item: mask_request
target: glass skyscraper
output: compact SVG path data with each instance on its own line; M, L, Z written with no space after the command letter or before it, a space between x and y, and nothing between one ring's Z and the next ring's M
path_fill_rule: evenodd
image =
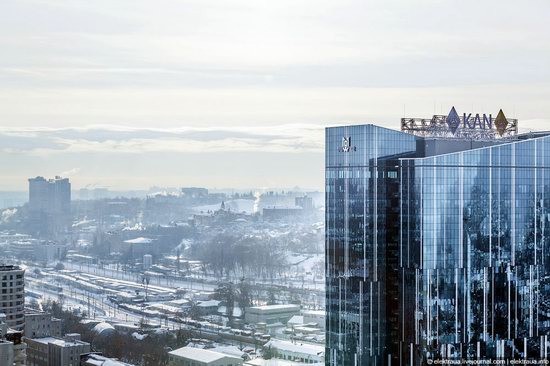
M434 359L542 359L550 353L550 256L550 137L543 133L502 138L473 138L420 136L369 125L330 128L326 130L326 203L327 365L422 365Z

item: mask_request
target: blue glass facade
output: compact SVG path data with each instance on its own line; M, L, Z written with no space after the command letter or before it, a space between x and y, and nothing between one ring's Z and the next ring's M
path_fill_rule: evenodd
M425 157L427 142L414 136L370 125L326 129L326 136L327 362L331 365L424 365L427 359L447 358L464 359L526 358L537 359L546 357L549 351L548 336L550 332L550 221L550 137L527 138L513 142L495 141L493 146L472 149L473 144L465 144L463 151ZM344 137L351 137L350 149L342 149Z
M399 157L413 156L416 146L416 140L414 136L370 125L326 129L326 231L327 351L325 357L327 364L335 365L376 364L388 358L388 339L397 337L398 316L397 291L399 232ZM346 152L344 137L351 138Z

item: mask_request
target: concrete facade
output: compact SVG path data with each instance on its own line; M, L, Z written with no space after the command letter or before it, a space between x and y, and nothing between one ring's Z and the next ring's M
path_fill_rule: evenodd
M27 366L80 366L80 355L91 352L90 344L79 340L79 335L67 335L64 339L53 337L49 337L30 339L26 339L28 347L27 352Z
M43 312L39 312L27 309L25 315L25 328L24 333L25 337L30 338L57 337L61 337L61 319L52 318L51 314Z
M6 316L5 321L8 327L19 331L23 331L25 326L24 311L24 270L17 266L7 265L5 266L0 266L0 313L4 313Z

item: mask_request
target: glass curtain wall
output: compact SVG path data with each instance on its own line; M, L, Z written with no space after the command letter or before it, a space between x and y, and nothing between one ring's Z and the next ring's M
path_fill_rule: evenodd
M398 351L389 338L398 339L398 259L400 215L399 211L400 181L399 157L412 156L416 148L416 138L411 135L370 125L330 128L326 130L326 272L327 340L326 365L378 365L387 364L388 358L398 359Z
M402 160L400 171L402 224L399 252L400 312L399 339L400 365L422 365L427 358L525 358L538 359L548 355L548 335L550 331L550 260L549 252L550 204L550 136L433 157Z

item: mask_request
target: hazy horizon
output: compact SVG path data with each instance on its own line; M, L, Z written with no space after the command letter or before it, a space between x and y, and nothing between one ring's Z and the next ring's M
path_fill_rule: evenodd
M255 187L323 187L324 127L331 125L371 123L398 129L401 116L428 117L435 113L446 114L454 105L459 112L496 114L501 107L508 117L520 119L520 129L543 129L550 124L550 69L550 47L545 16L550 10L550 3L540 0L507 6L501 1L463 1L458 8L454 3L437 0L415 3L402 0L378 1L257 1L233 0L221 3L210 0L165 1L163 5L145 0L93 1L19 0L0 4L0 44L3 50L0 66L0 163L4 168L0 190L20 189L28 177L66 175L79 187L94 185L122 189L160 186Z

